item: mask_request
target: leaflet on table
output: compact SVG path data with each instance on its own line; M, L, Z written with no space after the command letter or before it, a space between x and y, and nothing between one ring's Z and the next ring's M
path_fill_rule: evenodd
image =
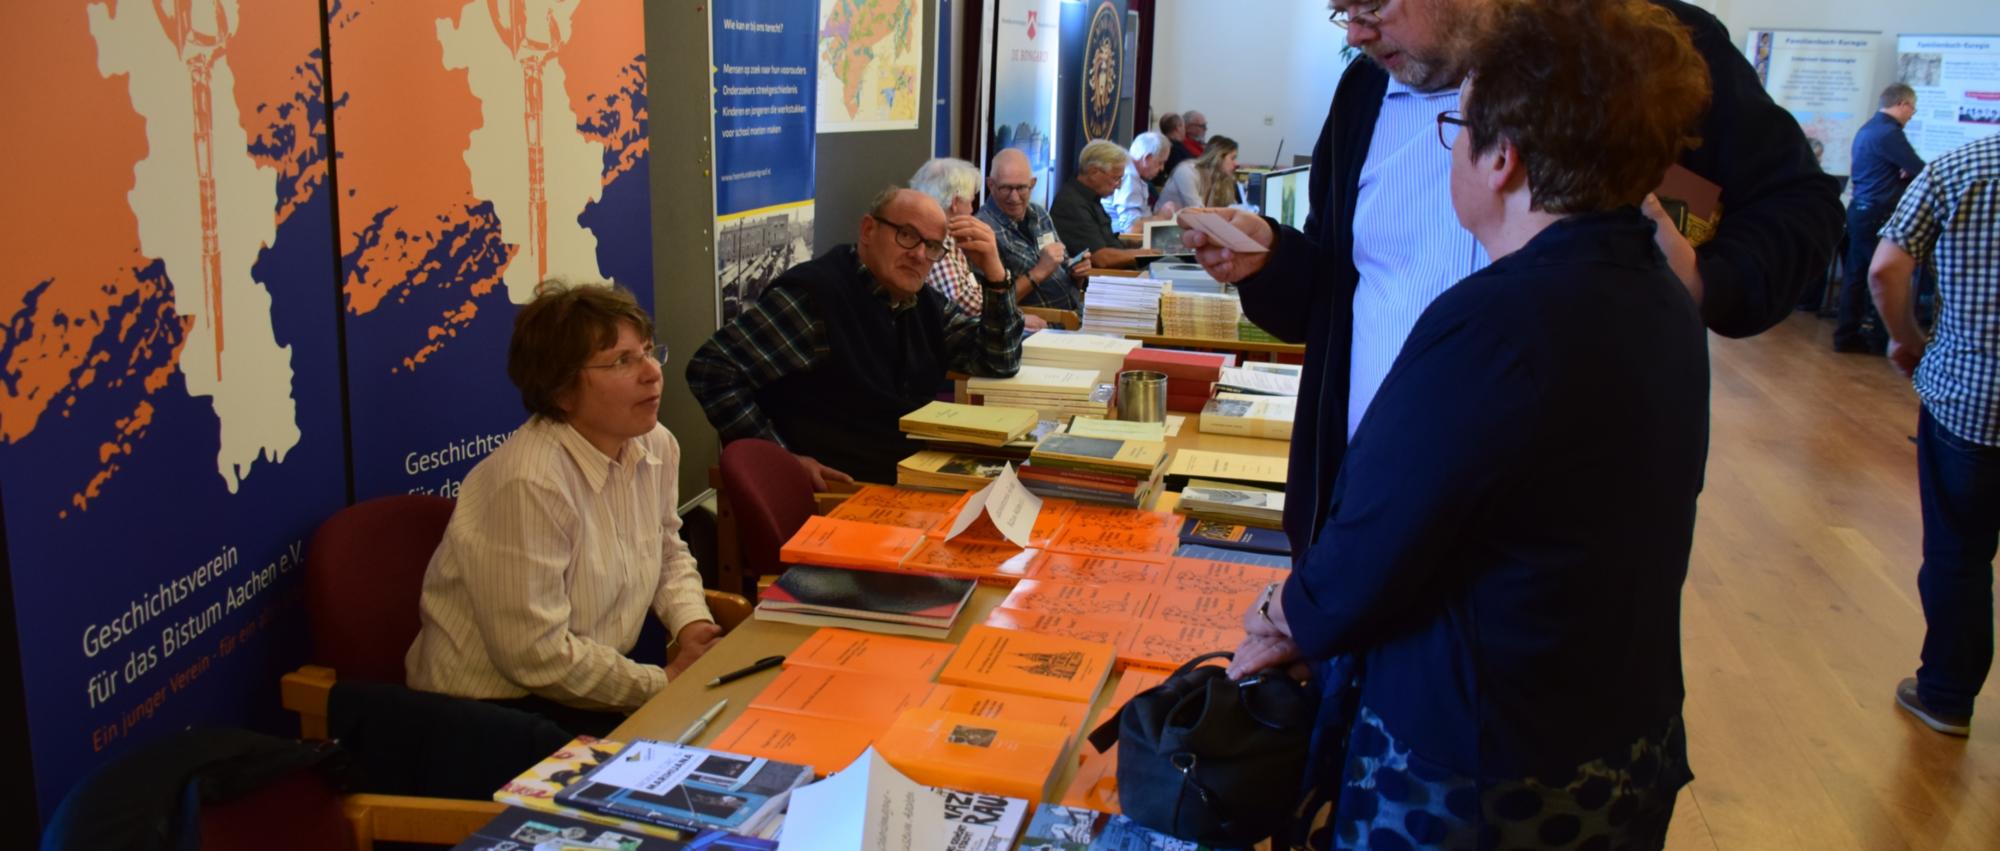
M1024 488L1009 463L996 479L982 490L972 495L945 536L947 540L953 539L970 527L983 514L990 517L995 527L1006 540L1018 546L1026 547L1041 506L1041 499Z
M779 851L927 851L944 848L951 831L944 818L944 800L899 772L870 747L853 763L824 780L806 787L795 794L788 817L791 827L780 839Z

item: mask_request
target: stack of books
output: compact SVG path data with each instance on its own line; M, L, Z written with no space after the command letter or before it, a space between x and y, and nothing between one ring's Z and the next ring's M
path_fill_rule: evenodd
M760 620L816 626L835 626L886 634L945 639L976 585L974 580L913 573L879 571L809 565L793 565L761 592L754 616Z
M553 827L554 831L541 833L535 842L560 834L581 839L594 831L568 823L574 819L609 828L617 843L609 847L640 849L702 847L776 849L776 843L732 834L729 830L708 826L692 828L635 818L624 814L612 815L594 808L578 808L559 801L559 797L593 770L607 763L626 748L626 743L580 735L494 792L493 800L510 806L495 823L479 830L479 834L501 833L509 840L524 839L521 828L526 827L528 835ZM519 816L521 810L532 811L533 816ZM666 840L665 846L648 840ZM497 847L520 848L510 844ZM475 848L495 847L475 844Z
M1147 271L1148 276L1166 280L1176 292L1193 293L1232 294L1235 287L1221 282L1209 275L1203 267L1196 263L1179 262L1160 260L1149 265Z
M1014 377L1004 378L973 377L967 380L967 392L976 404L1035 409L1043 419L1062 419L1079 414L1102 416L1109 410L1110 386L1100 383L1096 368L1061 368L1023 365Z
M1286 440L1290 438L1295 418L1297 398L1293 397L1224 392L1218 394L1201 409L1199 431L1206 433Z
M1285 500L1283 492L1270 489L1191 479L1182 490L1174 511L1189 517L1274 529L1281 529Z
M1239 368L1225 368L1220 371L1216 385L1217 392L1231 392L1255 395L1297 397L1303 367L1293 364L1250 362Z
M922 440L990 447L1002 447L1032 432L1041 420L1035 409L992 405L973 405L934 401L900 418L899 427L904 433Z
M897 485L910 488L958 491L973 491L987 486L1003 472L1010 459L996 454L934 450L926 450L912 455L897 464Z
M1124 369L1156 371L1167 375L1167 408L1174 411L1201 412L1213 393L1222 369L1237 366L1236 354L1148 348L1141 348L1127 355Z
M1236 337L1239 341L1269 343L1281 343L1285 342L1269 332L1258 326L1245 315L1239 319Z
M1236 340L1241 319L1241 304L1235 295L1178 290L1178 284L1163 288L1160 300L1160 317L1163 333L1168 336L1223 340Z
M1168 455L1164 442L1085 437L1058 433L1041 442L1018 472L1023 485L1038 496L1056 497L1136 508L1148 503L1160 483Z
M686 831L719 830L761 838L775 837L792 790L811 782L814 772L806 766L646 739L636 739L554 796L559 805Z
M1138 341L1104 335L1050 329L1028 335L1022 342L1021 365L1067 369L1085 369L1095 371L1097 383L1112 383L1131 352L1141 345Z
M1129 335L1154 335L1158 333L1161 292L1165 282L1158 279L1095 276L1090 279L1084 302L1082 331L1108 334L1121 337Z
M1272 456L1185 449L1174 453L1164 481L1170 490L1183 490L1194 480L1205 480L1228 485L1245 485L1255 488L1282 489L1286 482L1288 460L1286 456Z

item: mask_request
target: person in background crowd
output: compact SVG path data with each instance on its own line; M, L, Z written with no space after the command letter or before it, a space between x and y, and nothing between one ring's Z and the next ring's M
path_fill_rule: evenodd
M1112 194L1103 200L1103 207L1110 217L1113 230L1120 233L1132 231L1137 224L1158 215L1172 215L1173 209L1156 209L1152 201L1151 180L1158 175L1166 160L1169 144L1164 136L1156 132L1146 132L1135 137L1128 150L1129 161L1121 181Z
M1423 310L1347 451L1326 524L1303 549L1294 569L1249 611L1231 675L1351 654L1359 659L1359 703L1351 728L1321 730L1327 740L1345 740L1344 763L1316 759L1311 802L1335 807L1314 848L1662 848L1678 790L1691 779L1681 709L1680 607L1708 444L1707 339L1696 304L1656 246L1656 227L1639 206L1687 146L1708 103L1708 69L1675 15L1644 0L1494 0L1464 53L1460 108L1435 114L1428 144L1450 152L1447 189L1455 216L1494 261L1449 289ZM1296 455L1345 436L1335 421L1293 450Z
M724 442L745 438L771 439L792 452L820 491L833 482L893 483L897 463L923 447L900 432L900 417L934 400L949 370L1002 378L1018 371L1022 320L990 231L970 216L949 217L933 199L919 191L891 188L879 193L860 219L858 242L836 247L779 275L754 302L721 328L695 353L686 372L690 389ZM943 257L948 235L982 277L985 299L977 318L953 308L945 295L924 285L934 263Z
M919 168L910 180L910 187L930 197L939 204L949 218L971 217L979 190L980 176L976 166L964 160L951 158L933 158ZM976 317L984 307L984 288L970 263L951 235L946 234L944 255L933 266L924 284L946 296L959 310ZM1038 316L1023 315L1024 327L1030 331L1042 330L1047 323ZM977 227L985 229L987 238L991 239L991 228L975 217L971 220Z
M1161 194L1159 204L1177 209L1192 207L1225 207L1239 203L1238 187L1235 175L1238 147L1234 140L1225 136L1217 136L1210 141L1202 155L1181 165L1172 176Z
M1347 66L1314 151L1310 180L1311 213L1302 232L1236 209L1221 213L1271 251L1238 256L1193 233L1186 240L1211 276L1239 286L1246 317L1281 339L1307 346L1293 433L1308 441L1322 434L1322 422L1337 424L1336 438L1353 434L1414 323L1434 298L1487 263L1482 246L1453 218L1448 195L1450 158L1435 145L1434 115L1458 107L1457 85L1465 76L1460 40L1472 32L1471 18L1494 0L1334 0L1332 21L1368 59ZM1806 280L1824 275L1840 236L1839 185L1815 163L1796 118L1772 101L1718 20L1706 12L1676 0L1653 0L1689 27L1709 67L1712 103L1701 133L1706 143L1680 157L1680 166L1719 185L1729 207L1711 239L1695 249L1652 203L1661 250L1695 299L1710 330L1736 338L1761 332L1789 315ZM1291 454L1284 525L1296 550L1306 546L1327 517L1329 492L1343 462L1344 440Z
M543 715L572 733L606 734L712 646L721 634L707 608L695 560L679 537L678 442L657 419L666 349L653 341L653 322L628 291L609 285L568 285L547 281L516 315L506 369L531 417L467 475L441 542L425 572L419 606L421 628L406 656L407 683L412 689L491 701ZM649 611L663 621L680 649L666 669L628 659Z
M1059 238L1068 250L1088 257L1093 268L1133 269L1138 253L1123 247L1103 204L1118 188L1133 160L1124 147L1106 140L1092 140L1079 153L1075 175L1060 188L1051 204L1050 215Z
M1085 280L1093 263L1087 255L1078 255L1074 260L1058 236L1048 211L1030 200L1037 180L1025 155L1014 149L1006 149L994 156L988 176L986 202L976 215L994 231L1007 278L1013 282L1020 305L1079 311L1082 306L1080 281Z
M1882 229L1869 274L1875 302L1889 331L1888 356L1899 371L1913 379L1921 403L1917 437L1917 459L1923 528L1923 558L1917 581L1927 626L1916 677L1902 680L1895 691L1897 703L1932 729L1951 735L1968 736L1975 700L1992 666L1994 651L1993 560L2000 537L2000 315L1992 307L2000 302L2000 135L1991 135L1943 155L1919 173ZM1920 262L1937 270L1940 299L1934 339L1927 342L1915 318L1912 273Z
M1180 163L1193 157L1182 143L1185 138L1185 128L1181 114L1175 113L1167 113L1159 118L1158 130L1168 141L1167 156L1160 173L1156 174L1151 181L1155 191L1155 200L1157 204L1157 194L1164 186L1167 179L1176 169Z
M1184 135L1180 144L1190 156L1199 157L1205 152L1208 127L1205 117L1198 111L1190 110L1183 113Z
M1837 353L1884 353L1888 336L1869 302L1868 271L1876 251L1879 230L1888 219L1911 180L1924 169L1924 163L1908 141L1903 128L1915 113L1917 95L1909 86L1899 83L1886 87L1879 97L1879 111L1857 130L1852 143L1850 168L1852 196L1846 213L1848 245L1832 344Z

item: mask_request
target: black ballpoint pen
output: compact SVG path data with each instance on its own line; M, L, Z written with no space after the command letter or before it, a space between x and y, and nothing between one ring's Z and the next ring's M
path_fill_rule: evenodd
M706 686L712 688L779 665L783 663L785 657L780 655L763 658L745 667L721 675L709 681Z

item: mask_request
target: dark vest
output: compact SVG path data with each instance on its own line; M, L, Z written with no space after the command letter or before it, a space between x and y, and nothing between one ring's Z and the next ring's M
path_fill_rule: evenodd
M813 369L788 376L757 390L755 399L790 449L867 482L894 484L897 463L924 446L903 436L897 422L904 415L935 399L946 375L948 361L944 334L946 302L934 288L922 288L913 307L895 312L873 290L873 278L862 269L853 246L842 245L785 272L769 285L800 295L825 332L828 351Z

